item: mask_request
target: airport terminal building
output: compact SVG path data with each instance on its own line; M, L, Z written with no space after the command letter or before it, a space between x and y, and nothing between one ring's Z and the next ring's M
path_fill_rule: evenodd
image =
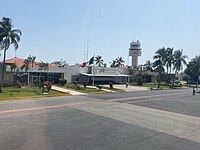
M42 70L38 68L37 61L33 67L27 71L24 68L23 70L19 69L23 65L24 59L20 58L13 58L6 60L5 64L6 66L5 85L11 85L16 84L17 80L22 82L26 84L30 81L32 82L35 81L44 81L48 80L53 82L54 83L58 83L59 79L62 78L66 79L68 84L69 83L73 83L77 81L78 82L84 84L107 84L110 82L112 82L116 84L120 84L128 82L130 82L130 79L133 73L148 76L148 82L152 82L156 80L157 72L153 72L145 70L134 70L134 68L138 66L138 56L141 56L141 45L139 41L138 40L135 42L131 42L130 45L129 52L129 56L132 57L132 66L114 67L99 67L94 65L84 66L84 67L80 64L71 65L63 66L58 66L50 64L48 70ZM12 70L11 69L11 65L15 63L16 64L18 69ZM2 71L0 68L0 76L2 75ZM130 73L130 69L132 69L132 73Z
M81 65L79 64L66 66L64 67L60 67L52 65L50 65L48 70L44 70L42 71L36 66L35 66L30 70L27 71L23 70L12 70L11 72L10 64L15 63L19 60L23 60L19 58L15 58L7 60L6 61L6 70L5 81L5 85L11 85L16 84L17 79L18 80L26 84L28 83L28 77L32 81L40 80L41 81L51 80L54 83L58 83L59 78L63 78L67 80L67 83L73 83L77 81L78 82L82 84L93 84L93 82L96 84L107 84L110 82L112 82L116 84L120 84L124 83L129 82L131 77L130 70L131 68L127 66L110 68L106 67L90 66L81 67ZM134 74L148 75L149 77L149 82L151 81L155 81L156 79L157 74L156 72L146 71L139 71L135 70ZM20 62L18 65L19 69L20 67ZM0 73L1 77L2 73Z

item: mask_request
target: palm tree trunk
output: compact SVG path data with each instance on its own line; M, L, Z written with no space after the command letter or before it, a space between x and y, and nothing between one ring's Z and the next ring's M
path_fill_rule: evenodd
M173 81L173 85L174 87L176 76L177 72L177 68L175 71L175 76Z
M168 76L169 65L167 63L167 74Z
M3 92L4 78L5 70L5 66L6 52L6 47L4 50L4 55L2 67L2 75L1 79L0 92L1 94Z

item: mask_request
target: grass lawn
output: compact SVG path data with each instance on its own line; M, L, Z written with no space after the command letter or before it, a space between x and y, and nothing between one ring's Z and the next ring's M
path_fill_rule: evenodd
M125 92L125 90L121 89L114 88L110 89L109 87L106 87L102 85L103 89L105 89L118 92Z
M91 88L86 86L86 88L84 88L82 84L76 84L78 85L72 84L67 84L63 86L61 86L59 87L65 88L71 90L73 90L84 93L104 93L106 92L100 89L95 88Z
M51 96L62 95L65 93L58 92L53 90L49 90L51 91L47 94L41 94L41 90L37 87L34 87L29 90L27 88L11 87L4 87L4 92L2 93L0 93L0 101L1 99L10 98L14 98L25 97L23 98L28 97L32 97L30 96L35 97L33 96L38 97L36 96L41 97L46 97Z
M79 92L93 94L104 93L107 91L101 90L103 89L93 88L86 86L86 88L84 88L82 84L74 85L76 84L67 84L63 86L61 86L59 87L65 88L70 90L74 90ZM108 87L104 87L103 85L101 86L104 90L105 89L118 92L125 92L125 91L121 89L117 89L115 88L111 89Z

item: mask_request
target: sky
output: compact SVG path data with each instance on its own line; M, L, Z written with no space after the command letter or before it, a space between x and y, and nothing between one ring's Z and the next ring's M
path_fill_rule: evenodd
M130 64L130 60L128 57L129 46L132 41L140 40L142 47L142 56L139 57L139 64L143 64L148 60L152 60L156 50L163 47L172 47L175 49L183 49L183 53L187 55L191 59L200 54L200 0L27 0L22 0L10 1L0 0L0 18L7 17L11 18L15 29L19 29L23 32L17 53L17 57L22 58L26 58L30 55L37 56L37 61L50 62L58 60L65 60L69 64L82 63L84 60L84 50L88 42L88 59L95 55L100 55L107 64L118 57L123 57L126 63L124 64ZM7 52L7 58L11 58L15 56L14 49L12 45Z

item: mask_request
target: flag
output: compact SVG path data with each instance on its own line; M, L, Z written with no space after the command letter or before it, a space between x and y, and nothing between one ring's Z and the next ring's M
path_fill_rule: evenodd
M87 62L83 62L81 66L83 68L86 66Z
M89 66L90 65L94 63L94 56L89 60L88 64L89 62Z

